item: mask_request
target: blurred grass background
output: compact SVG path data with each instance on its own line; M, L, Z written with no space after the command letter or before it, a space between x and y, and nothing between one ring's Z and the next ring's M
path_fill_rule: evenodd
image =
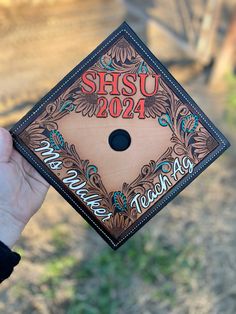
M236 195L235 191L236 171L236 152L235 148L236 126L236 88L235 69L228 70L230 45L226 44L228 31L231 24L235 1L140 0L121 1L115 0L90 0L86 1L64 0L0 0L0 125L9 128L27 112L35 102L54 86L64 75L90 52L124 20L128 22L153 52L169 69L184 86L210 118L227 136L233 146L121 248L114 253L103 241L55 191L51 188L43 206L26 227L15 248L22 256L22 260L10 279L2 284L0 290L0 313L75 314L120 314L211 313L236 314ZM203 32L202 25L207 14L213 18L211 27Z

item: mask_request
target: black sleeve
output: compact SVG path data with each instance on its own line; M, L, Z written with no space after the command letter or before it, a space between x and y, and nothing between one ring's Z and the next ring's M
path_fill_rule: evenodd
M11 251L9 247L4 244L4 243L0 241L0 283L4 280L10 276L13 271L14 266L16 266L19 262L21 258L21 257L18 253Z

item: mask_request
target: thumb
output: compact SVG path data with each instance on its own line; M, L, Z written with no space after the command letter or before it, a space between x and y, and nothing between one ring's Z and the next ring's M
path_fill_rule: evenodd
M12 153L13 143L11 135L6 129L0 127L0 162L8 162Z

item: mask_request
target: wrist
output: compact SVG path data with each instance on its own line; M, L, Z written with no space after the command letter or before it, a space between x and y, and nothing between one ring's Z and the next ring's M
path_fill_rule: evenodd
M4 244L10 248L12 248L17 240L18 240L25 226L26 225L22 222L16 219L10 212L3 210L0 209L0 239Z

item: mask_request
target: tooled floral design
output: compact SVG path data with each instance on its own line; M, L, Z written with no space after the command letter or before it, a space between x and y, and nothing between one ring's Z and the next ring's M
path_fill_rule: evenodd
M32 148L36 148L39 146L40 146L41 141L45 139L45 135L42 134L44 130L44 129L38 127L40 126L36 123L34 124L32 124L26 129L21 133L21 138L26 145Z
M74 145L69 145L66 141L64 145L60 150L60 155L63 161L64 168L72 168L77 170L82 181L86 181L87 187L91 194L96 194L101 196L101 206L104 206L112 215L110 219L104 222L107 228L114 234L118 236L137 219L137 209L130 207L131 199L138 192L142 193L147 189L153 187L153 182L157 174L161 171L169 171L168 168L173 160L172 153L172 149L168 148L166 152L156 161L150 161L149 165L143 166L139 175L131 184L124 183L121 191L112 192L108 193L103 183L96 167L87 160L82 160L79 155Z
M172 132L171 141L173 144L173 149L175 154L179 156L186 155L196 164L197 163L216 147L217 143L215 140L208 132L205 128L199 126L199 119L197 115L190 112L187 106L178 99L176 97L172 90L160 79L160 85L163 91L166 95L168 99L167 101L170 105L166 107L166 113L161 115L158 120L160 124L165 127L168 126Z
M115 191L112 198L113 205L115 209L116 212L125 212L127 209L127 199L123 192L119 191Z
M48 129L49 131L57 129L55 121L60 119L64 116L75 110L75 112L80 113L84 116L93 117L98 109L97 100L98 102L98 97L97 93L87 94L82 92L82 79L80 76L74 83L53 102L46 106L46 110L39 116L38 121L41 127ZM153 69L149 66L128 42L125 38L121 38L118 42L114 44L110 50L99 59L90 69L98 72L101 71L116 71L126 73L145 73L152 74L154 73ZM146 98L146 117L153 117L158 113L163 112L163 99L164 95L159 94L155 95L153 99ZM152 107L150 101L154 101Z
M207 130L201 127L200 129L194 137L195 142L191 145L194 147L194 150L198 157L198 159L202 159L203 158L218 145L217 141L207 132Z
M152 117L153 118L158 117L165 113L167 109L166 108L168 105L167 101L168 99L166 95L161 91L158 91L155 95L146 97L144 100L144 104L145 116L148 118Z
M83 93L82 90L81 81L82 83L81 78L79 80L75 82L68 92L63 95L64 103L65 105L61 107L61 111L64 110L71 111L75 110L75 112L80 113L84 116L87 116L91 117L95 114L98 107L97 103L98 101L98 96L96 92L90 93L92 94Z
M180 156L186 155L196 164L201 159L205 157L210 151L214 149L216 142L204 128L199 127L198 117L191 112L186 105L181 102L175 95L171 89L160 79L158 92L153 96L145 98L144 106L146 118L157 118L161 126L165 127L169 127L172 132L171 139L171 145L163 155L157 161L151 160L148 164L143 166L137 178L130 183L124 183L119 191L108 192L103 184L97 168L87 160L82 160L76 150L74 145L70 145L64 142L63 148L59 141L55 142L60 151L60 155L63 160L63 164L65 168L70 168L77 169L81 179L85 180L88 185L88 189L90 192L101 196L101 206L104 206L112 215L110 219L103 222L113 235L117 237L133 223L139 217L136 209L130 206L132 198L138 193L142 194L149 189L153 189L154 185L154 180L160 171L167 172L169 171L175 155ZM92 117L96 112L98 95L95 93L89 95L82 92L81 85L81 78L80 78L71 86L56 100L47 106L45 111L41 114L37 120L37 124L31 124L32 129L27 128L22 134L22 139L28 143L32 147L39 144L41 138L44 139L43 132L44 128L50 131L57 130L58 127L56 122L74 110L85 116ZM119 71L123 73L154 73L152 69L134 50L124 38L119 41L95 64L90 69L97 71ZM31 131L35 137L30 135Z
M112 58L111 54L112 53L108 52L102 56L90 69L97 72L107 71L108 73L112 71L114 71L122 73L140 73L155 74L154 70L146 63L140 55L136 53L135 57L133 57L130 61L127 57L126 62L122 63L121 62L116 60L116 58ZM116 43L113 47L115 50L115 48Z
M87 94L82 92L78 94L77 98L74 102L74 103L76 107L75 111L78 113L80 113L84 116L89 115L87 116L92 117L96 112L96 111L98 108L97 101L98 103L98 97L97 93Z
M61 119L66 115L68 114L68 111L61 111L61 108L63 100L62 96L59 96L54 102L47 105L44 112L37 118L37 122L39 126L40 127L48 130L49 131L56 130L58 126L57 125L56 121L60 120Z
M136 57L136 52L135 50L123 36L116 44L112 46L112 47L108 52L107 54L111 56L113 58L118 62L120 62L124 63L127 59L130 61L134 58Z
M116 238L118 238L124 230L126 230L132 223L132 221L128 218L118 213L114 215L109 219L110 220L105 221L105 225L108 229L108 230L112 231L113 236Z
M194 152L192 143L199 123L197 116L191 113L187 106L180 101L175 95L171 89L160 79L160 85L164 94L166 95L168 104L170 104L166 106L166 113L159 116L158 120L160 125L164 127L169 127L172 132L171 141L173 144L173 150L175 154L179 156L186 155L193 161L191 162L197 163L198 161L197 155Z
M143 166L140 173L136 179L129 184L125 182L122 187L122 192L125 196L127 200L127 207L125 211L121 212L123 215L127 217L133 222L137 219L137 212L135 208L131 207L131 200L137 193L144 194L146 190L154 188L154 181L157 175L161 172L165 172L165 173L169 172L172 168L172 164L174 160L173 156L173 150L170 146L156 161L152 160L148 164Z
M110 211L111 211L113 207L111 199L111 194L108 193L105 187L102 182L100 175L98 174L98 170L96 166L92 165L89 160L85 160L81 159L74 145L74 144L69 145L66 141L64 145L60 151L60 155L63 160L63 164L65 168L72 168L77 170L82 180L86 182L89 190L91 194L96 194L101 195L101 205L105 207Z
M50 145L52 146L54 150L60 150L64 145L64 139L61 133L57 130L52 130L51 132L50 130L49 137Z

